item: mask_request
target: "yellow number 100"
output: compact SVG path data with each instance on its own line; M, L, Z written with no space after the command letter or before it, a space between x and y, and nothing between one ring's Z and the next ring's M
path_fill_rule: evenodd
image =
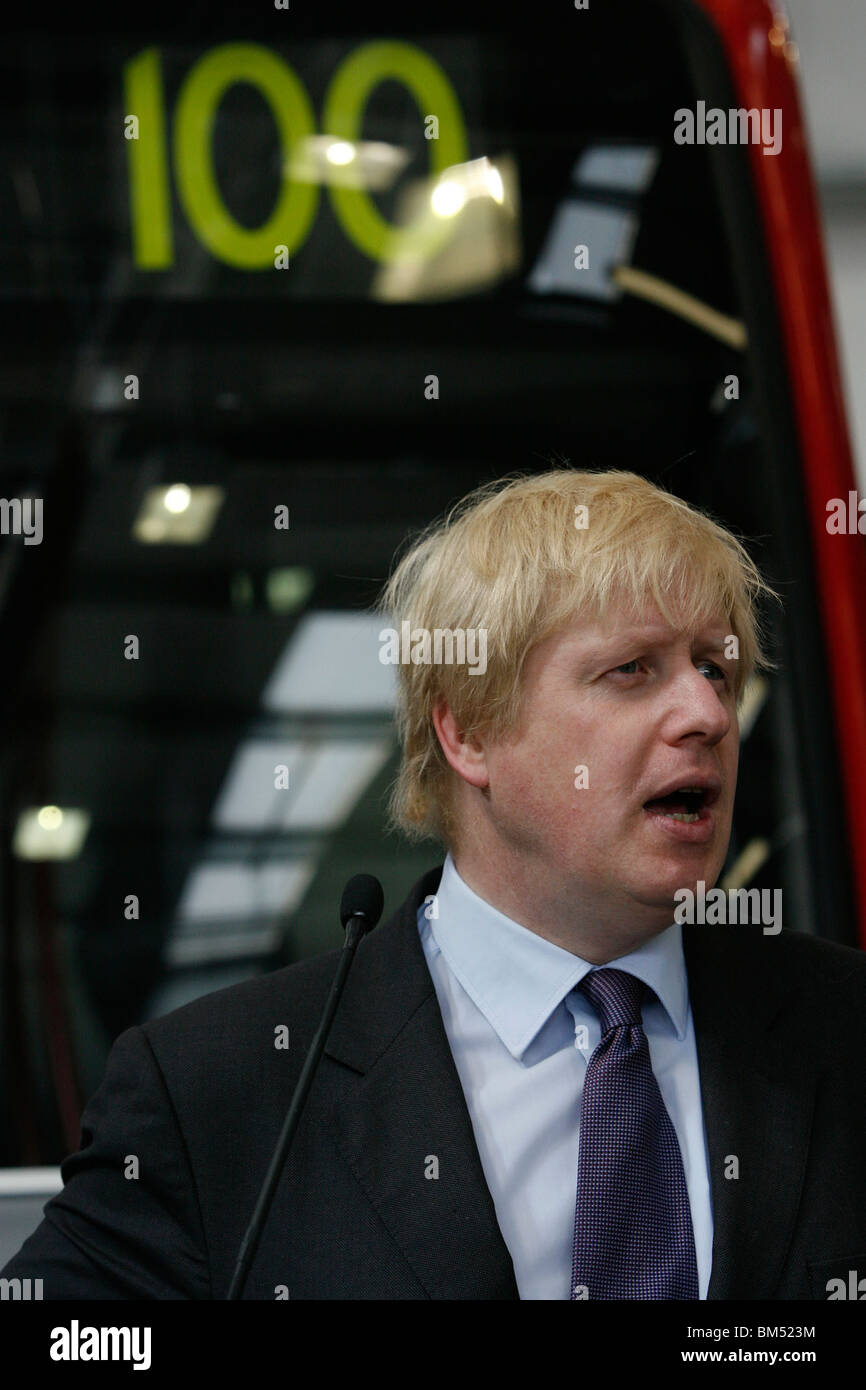
M253 43L220 45L203 56L188 73L178 95L173 128L173 160L178 193L188 221L202 244L221 261L242 269L272 268L278 244L294 252L307 237L318 206L319 185L291 181L285 172L295 145L315 134L315 116L304 87L292 69L267 48ZM440 137L430 142L433 173L468 159L465 129L457 97L441 68L422 50L401 42L372 42L349 54L334 74L324 100L323 121L327 134L353 142L360 137L365 107L374 89L384 80L397 79L409 89L422 114L437 115ZM133 258L137 268L155 270L171 267L174 255L164 96L159 50L152 47L133 57L123 70L125 110L138 116L138 138L128 141ZM238 81L254 85L268 103L278 129L282 152L280 189L271 215L259 228L249 229L236 222L222 201L212 162L212 135L218 107L226 91ZM394 231L363 188L330 187L333 209L346 235L371 258L385 260L395 253ZM410 227L400 241L401 251L412 243ZM418 228L419 250L431 232Z

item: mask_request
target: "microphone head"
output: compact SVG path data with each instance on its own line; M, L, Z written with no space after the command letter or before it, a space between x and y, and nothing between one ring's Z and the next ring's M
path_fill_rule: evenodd
M342 895L340 911L341 923L345 927L352 916L360 916L366 919L366 929L370 930L379 922L384 906L384 894L380 882L372 875L361 873L352 877L346 885Z

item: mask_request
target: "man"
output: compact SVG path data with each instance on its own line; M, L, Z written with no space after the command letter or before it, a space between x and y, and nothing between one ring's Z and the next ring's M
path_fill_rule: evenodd
M711 520L633 474L560 470L481 489L411 548L392 575L382 607L412 631L414 659L399 668L402 764L392 810L405 831L438 837L449 850L444 865L423 876L397 914L362 941L245 1290L247 1299L826 1299L833 1279L866 1274L866 1083L866 962L859 952L773 928L676 922L677 894L715 883L727 853L738 761L737 702L753 669L765 665L754 606L767 589L741 544ZM82 1149L63 1163L64 1188L3 1275L43 1277L45 1297L221 1299L336 967L334 952L201 999L119 1037L82 1123ZM485 634L486 663L428 660L434 632ZM289 1052L273 1047L280 1024L290 1028Z

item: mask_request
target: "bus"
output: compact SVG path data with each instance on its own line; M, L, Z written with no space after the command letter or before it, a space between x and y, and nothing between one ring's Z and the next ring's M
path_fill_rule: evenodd
M866 716L860 671L866 644L865 504L857 495L798 79L797 44L780 9L764 0L611 0L538 6L514 18L482 5L300 7L178 1L104 11L57 6L18 16L0 50L3 158L0 299L3 327L0 583L2 690L0 889L3 943L0 1167L48 1169L79 1144L79 1116L119 1032L211 990L334 946L341 885L359 869L381 878L389 913L440 853L388 832L385 800L396 769L393 671L377 660L375 602L399 545L480 482L555 466L636 470L706 510L740 535L782 602L764 614L776 667L752 681L741 711L741 769L724 886L783 890L785 928L866 946Z

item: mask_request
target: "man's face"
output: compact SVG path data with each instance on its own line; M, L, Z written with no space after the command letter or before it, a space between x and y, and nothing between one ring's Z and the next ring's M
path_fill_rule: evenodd
M671 628L652 605L637 622L613 611L603 624L581 621L540 643L529 655L524 672L524 704L520 729L506 741L483 745L489 781L486 803L492 831L513 861L531 865L536 882L579 894L579 900L614 917L639 905L673 915L673 893L702 879L710 886L719 876L728 847L737 770L739 737L733 683L735 663L724 656L729 624L722 618L700 629L693 640ZM657 799L684 788L700 788L700 794Z

